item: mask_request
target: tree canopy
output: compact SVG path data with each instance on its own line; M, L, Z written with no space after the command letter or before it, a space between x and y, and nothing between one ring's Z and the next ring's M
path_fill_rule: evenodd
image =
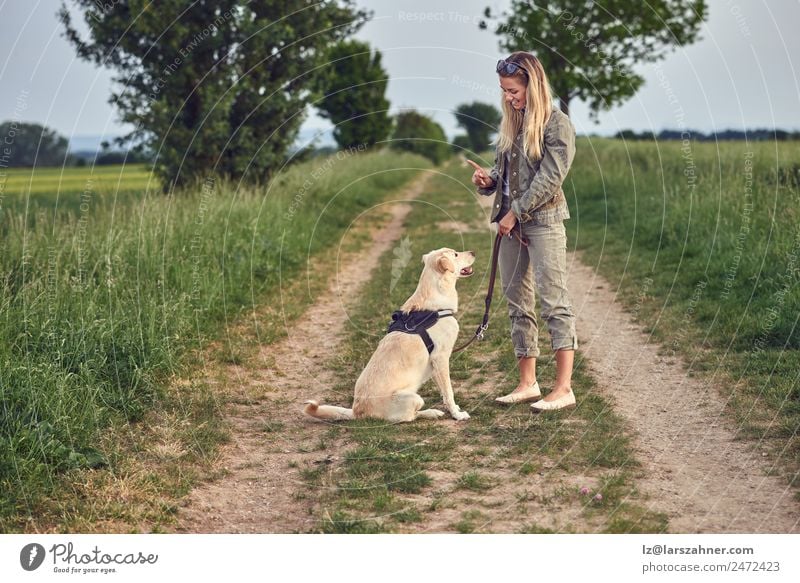
M451 153L447 138L442 127L432 119L414 110L409 110L399 113L396 117L396 126L392 136L391 148L417 153L438 164L446 160Z
M455 113L458 125L466 131L470 149L477 153L486 151L489 147L491 134L496 132L501 119L501 114L495 106L480 102L475 102L468 104L462 104L457 107Z
M187 3L182 0L131 0L102 4L92 0L72 0L81 10L90 38L84 41L72 23L70 12L62 2L59 14L67 35L80 57L116 71L115 81L120 87L111 97L123 120L136 128L116 143L141 142L155 153L155 170L167 190L193 183L210 172L249 182L264 182L283 164L304 119L306 107L314 98L317 79L325 63L326 48L356 32L369 14L356 8L352 0L315 1L299 0L289 5L283 0L223 0Z
M0 135L4 136L0 153L7 167L60 166L73 162L68 158L68 140L54 130L35 123L19 123L11 121L0 124Z
M372 52L368 43L350 40L339 43L330 49L328 56L329 63L322 78L322 90L325 96L316 104L321 115L331 120L335 126L333 135L340 148L348 148L360 145L372 145L387 138L391 130L391 119L388 112L389 102L385 96L388 79L388 75L381 65L381 55L379 51Z
M582 0L512 0L510 10L494 16L488 7L485 11L486 20L480 23L481 29L494 25L494 31L500 38L500 49L507 51L529 51L535 54L542 64L564 112L568 114L570 103L574 98L586 102L595 121L600 110L607 110L626 101L644 84L644 78L633 70L637 64L659 61L675 48L695 42L698 38L701 25L709 12L705 0L651 0L645 3L628 0L605 0L601 3Z

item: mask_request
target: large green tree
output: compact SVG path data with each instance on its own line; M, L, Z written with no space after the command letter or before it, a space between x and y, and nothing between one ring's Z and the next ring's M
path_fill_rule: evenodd
M492 26L500 39L500 49L507 51L531 51L539 58L559 99L562 111L569 113L570 102L575 98L586 102L595 121L600 110L619 105L635 94L644 82L643 77L635 72L634 65L661 60L673 49L695 42L698 38L700 27L709 12L705 0L651 0L644 2L629 0L537 0L512 0L511 9L495 16L488 7L484 12L488 20L480 23L481 28Z
M455 113L458 125L466 131L472 151L478 153L486 151L489 147L491 134L496 132L501 119L501 114L495 106L480 102L475 102L467 104L462 104L457 107Z
M268 179L283 163L303 121L306 107L316 97L313 90L324 63L326 47L353 34L367 18L367 13L357 9L351 0L320 2L313 0L202 0L190 2L183 0L124 0L102 3L91 0L70 0L81 10L90 38L84 41L72 24L69 8L62 2L59 16L79 57L116 70L115 80L121 88L110 97L123 120L136 128L117 143L141 142L156 153L155 169L166 189L190 184L211 172L252 183Z
M321 114L335 124L333 135L339 147L346 148L361 145L372 145L387 138L391 130L391 119L388 112L389 102L385 96L388 79L388 75L381 65L381 55L379 51L372 52L368 43L348 39L339 43L330 49L328 56L329 64L322 79L322 90L325 96L316 104Z
M440 164L450 156L451 152L446 136L442 127L431 118L413 110L409 110L399 113L396 117L396 121L391 140L391 147L395 149L413 152L428 158L436 164Z
M69 141L54 130L35 123L21 123L10 121L0 124L0 135L3 139L0 143L0 155L8 167L59 166L71 163L67 155Z

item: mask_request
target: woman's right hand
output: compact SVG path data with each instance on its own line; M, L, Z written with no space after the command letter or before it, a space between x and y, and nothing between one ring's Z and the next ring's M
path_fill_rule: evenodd
M474 162L468 159L467 158L467 163L471 165L475 170L472 177L472 183L482 188L488 188L492 186L494 182L490 176L486 173L484 169Z

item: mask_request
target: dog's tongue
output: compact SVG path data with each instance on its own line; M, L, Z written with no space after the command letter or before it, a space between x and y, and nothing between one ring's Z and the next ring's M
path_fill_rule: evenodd
M472 275L473 273L473 271L472 267L466 267L462 269L461 268L460 274L466 276Z

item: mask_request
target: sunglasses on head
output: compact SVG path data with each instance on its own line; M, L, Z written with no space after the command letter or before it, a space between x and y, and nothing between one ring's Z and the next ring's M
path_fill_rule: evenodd
M527 73L524 68L520 65L516 63L502 59L497 62L496 71L499 75L510 76L515 74L520 71L527 76Z

